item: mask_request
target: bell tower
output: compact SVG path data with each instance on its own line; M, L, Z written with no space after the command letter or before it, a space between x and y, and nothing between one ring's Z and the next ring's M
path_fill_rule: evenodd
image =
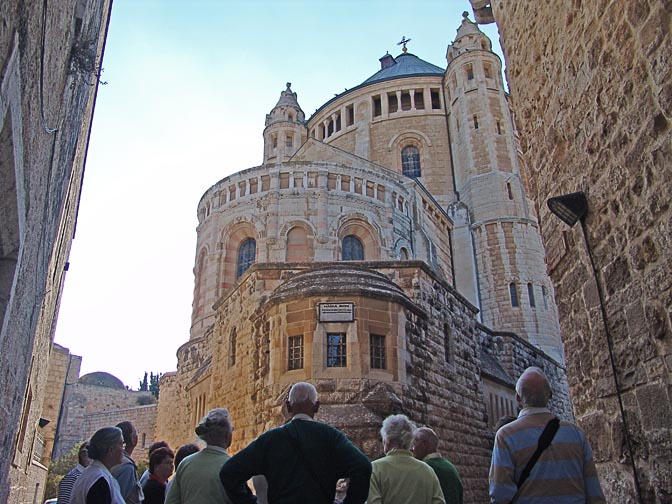
M307 139L307 129L305 125L305 115L297 101L297 93L291 90L291 83L287 83L286 90L282 91L279 101L266 117L264 133L264 154L263 163L277 163L287 161Z
M482 323L494 329L515 332L559 361L564 361L557 314L552 285L546 271L545 256L533 204L528 200L521 170L516 135L503 82L501 60L492 50L490 40L465 13L454 42L448 47L445 86L451 143L454 165L454 179L459 201L448 207L455 223L454 235L456 264L456 286L481 309ZM473 250L471 254L463 254L469 249Z

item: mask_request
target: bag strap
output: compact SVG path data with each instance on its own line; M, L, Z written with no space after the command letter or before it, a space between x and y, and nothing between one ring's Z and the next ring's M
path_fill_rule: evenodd
M325 499L325 502L329 503L333 502L333 497L322 485L321 481L317 476L312 466L308 461L305 456L298 440L299 435L297 427L294 424L294 420L285 426L287 436L294 448L303 464L308 470L320 489ZM289 427L292 427L296 434L296 438L293 437L289 431Z
M560 421L557 417L553 417L546 425L539 438L536 450L535 451L523 470L517 482L517 491L510 503L513 504L517 498L523 484L530 475L531 471L545 449L551 444L553 439L559 428Z

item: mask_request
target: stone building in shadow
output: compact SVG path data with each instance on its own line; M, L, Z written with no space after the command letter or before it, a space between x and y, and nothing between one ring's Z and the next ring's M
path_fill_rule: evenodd
M43 400L46 392L51 344L76 218L101 63L111 6L111 0L67 0L56 2L28 2L16 0L4 0L0 5L0 184L0 416L0 502L41 502L47 469L43 462L45 425L57 421L42 414Z

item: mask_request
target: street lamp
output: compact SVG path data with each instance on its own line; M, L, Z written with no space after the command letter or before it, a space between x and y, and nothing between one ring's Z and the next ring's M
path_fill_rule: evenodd
M630 462L632 466L634 482L638 498L638 502L642 503L641 491L630 438L630 434L626 418L613 350L613 344L609 328L602 287L599 277L599 273L596 267L591 246L588 239L588 235L585 222L585 218L589 211L587 198L583 192L576 192L547 199L547 205L550 211L569 226L573 227L577 221L581 222L582 233L590 261L598 294L612 371L622 420L629 454Z
M586 196L582 191L551 198L546 202L551 212L571 227L579 220L584 218L588 211L588 206Z

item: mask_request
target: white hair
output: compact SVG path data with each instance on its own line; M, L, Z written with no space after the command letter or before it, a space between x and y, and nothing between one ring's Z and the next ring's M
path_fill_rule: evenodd
M209 411L201 420L195 429L196 434L207 443L216 439L220 439L226 435L231 431L231 423L228 409L224 408L216 408Z
M288 397L289 403L293 405L300 403L309 402L312 404L317 404L317 392L315 388L312 384L305 382L297 382L290 389Z
M403 449L410 449L413 439L413 435L416 429L415 424L409 420L408 416L401 414L388 416L383 422L382 427L380 432L384 442L388 449L396 448Z

